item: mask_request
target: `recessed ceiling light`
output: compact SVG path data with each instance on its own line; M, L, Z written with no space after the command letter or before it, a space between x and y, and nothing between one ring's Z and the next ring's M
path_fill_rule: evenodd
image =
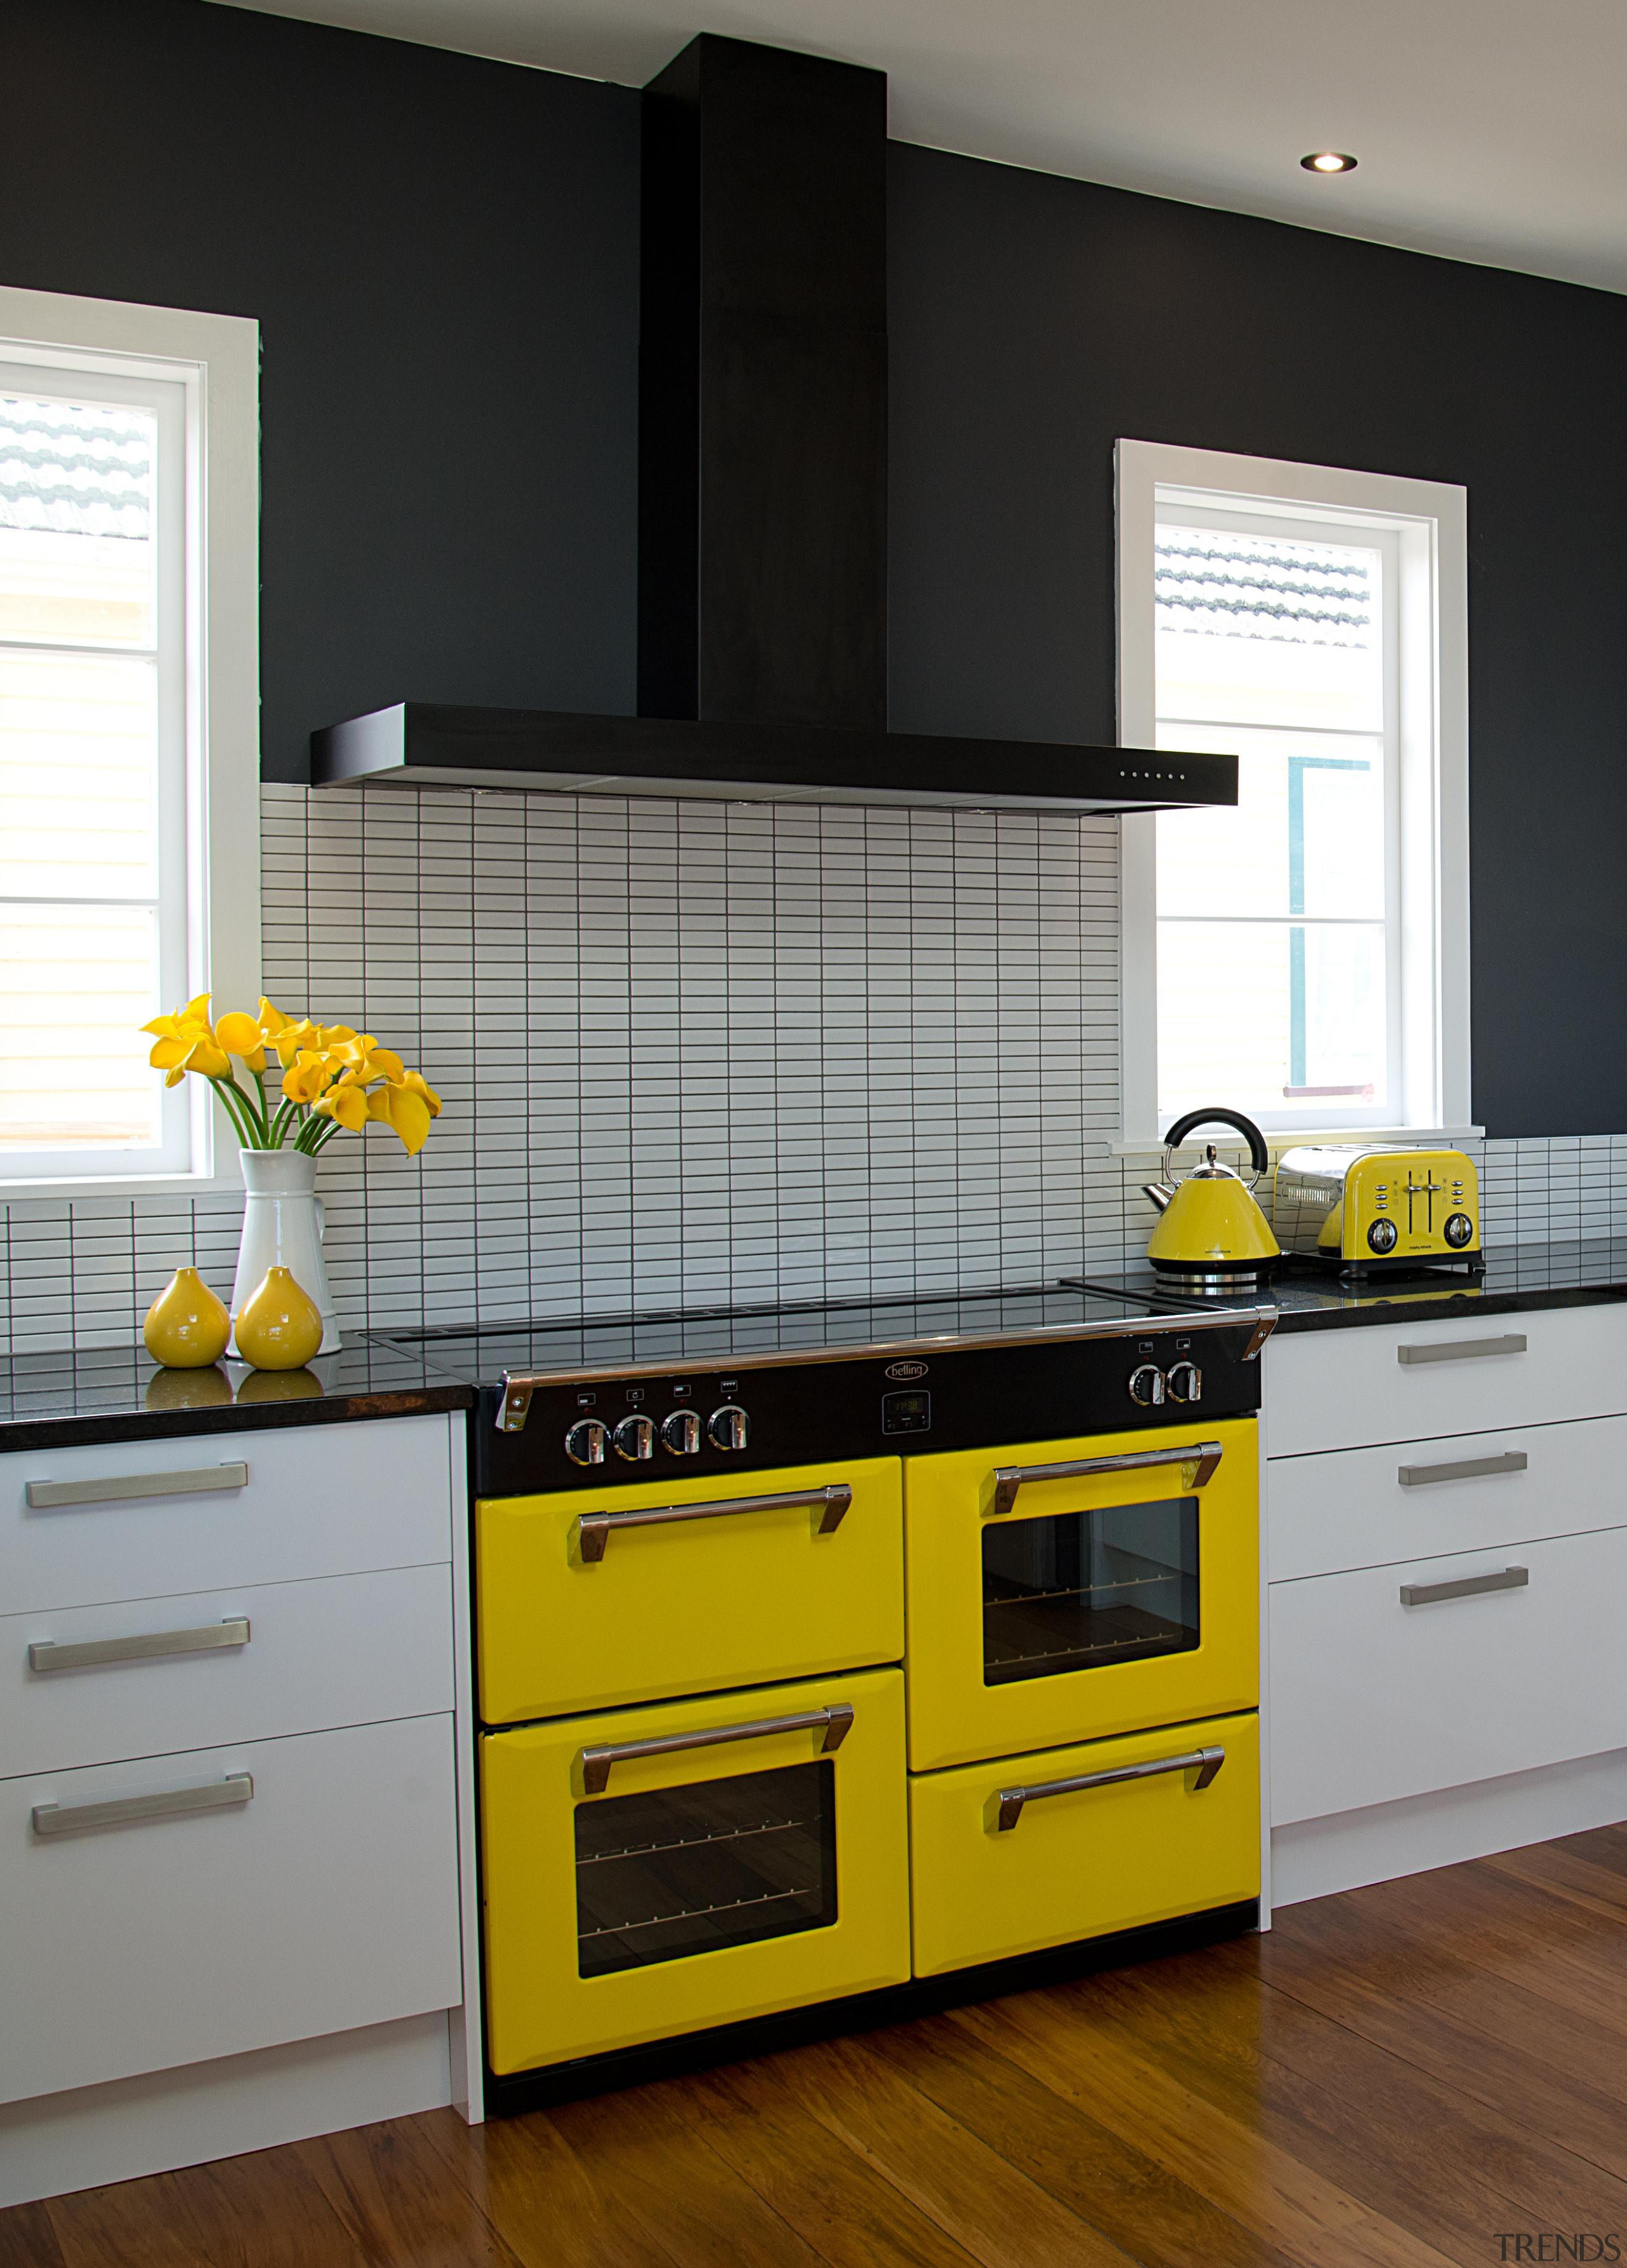
M1326 174L1344 173L1355 170L1358 161L1355 157L1348 154L1331 151L1309 153L1299 161L1303 168Z

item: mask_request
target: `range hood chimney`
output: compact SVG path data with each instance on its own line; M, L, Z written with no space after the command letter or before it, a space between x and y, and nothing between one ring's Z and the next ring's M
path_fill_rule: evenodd
M701 34L644 90L643 123L637 718L400 704L313 735L313 778L318 784L455 783L568 792L1104 813L1236 802L1236 758L892 733L887 713L887 79L872 70L718 35Z

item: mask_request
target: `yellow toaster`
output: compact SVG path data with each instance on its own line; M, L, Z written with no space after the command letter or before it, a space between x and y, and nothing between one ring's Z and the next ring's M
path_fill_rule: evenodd
M1477 1174L1470 1158L1456 1149L1402 1149L1329 1145L1297 1146L1280 1155L1275 1178L1274 1226L1284 1252L1318 1261L1348 1273L1389 1272L1441 1263L1483 1270Z

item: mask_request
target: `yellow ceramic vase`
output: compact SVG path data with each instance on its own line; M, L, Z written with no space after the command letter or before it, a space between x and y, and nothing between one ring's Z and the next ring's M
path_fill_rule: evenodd
M322 1318L317 1304L300 1286L286 1266L273 1266L238 1313L235 1322L237 1352L257 1370L291 1371L303 1367L318 1351L322 1339Z
M158 1363L172 1368L194 1368L214 1365L225 1349L232 1322L224 1303L205 1283L195 1267L179 1268L168 1285L148 1310L144 1325L144 1340L148 1351Z

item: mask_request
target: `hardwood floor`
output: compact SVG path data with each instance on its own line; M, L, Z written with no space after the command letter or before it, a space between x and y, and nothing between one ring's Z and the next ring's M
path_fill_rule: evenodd
M929 2268L970 2262L998 2268L1430 2268L1430 2264L1627 2257L1627 1825L1285 1911L1270 1933L872 2033L470 2130L446 2110L0 2213L0 2268Z

